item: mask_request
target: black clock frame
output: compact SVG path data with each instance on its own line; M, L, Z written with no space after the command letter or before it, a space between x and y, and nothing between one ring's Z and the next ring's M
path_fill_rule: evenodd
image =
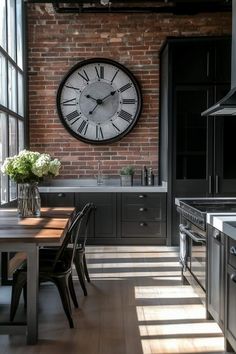
M67 73L62 80L59 86L57 93L56 101L57 105L57 111L60 119L62 123L68 132L77 139L86 143L95 144L95 145L111 143L121 140L125 136L135 127L140 116L142 109L142 100L141 89L139 84L137 80L130 70L123 65L111 59L105 58L90 58L92 59L87 59L80 62L73 66ZM93 140L85 138L77 134L66 124L65 119L61 111L61 107L60 100L62 90L68 78L77 70L81 67L85 66L85 65L93 63L98 63L96 62L110 64L115 66L127 74L127 75L131 80L136 90L138 99L137 106L137 110L133 120L131 124L120 134L115 137L109 139L101 140Z

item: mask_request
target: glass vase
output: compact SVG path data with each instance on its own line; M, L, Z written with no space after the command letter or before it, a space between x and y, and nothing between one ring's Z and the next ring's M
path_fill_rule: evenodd
M40 217L41 201L37 183L21 183L23 184L18 184L18 216L23 218L24 217Z

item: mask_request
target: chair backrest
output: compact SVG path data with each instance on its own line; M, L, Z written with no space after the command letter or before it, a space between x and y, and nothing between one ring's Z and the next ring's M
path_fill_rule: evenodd
M89 219L89 216L94 207L95 206L91 203L87 203L81 211L76 212L76 213L72 219L65 236L62 244L59 248L55 257L53 265L54 270L56 266L59 261L63 260L65 252L66 249L69 243L71 243L71 239L73 238L73 250L70 254L70 259L67 259L68 265L72 265L73 260L74 258L75 250L77 245L77 241L80 235L81 231L81 227L84 223L87 224Z
M85 247L88 235L90 219L92 214L95 210L96 209L94 204L92 203L88 203L87 206L89 206L87 211L86 214L81 222L79 233L78 230L74 229L72 235L72 244L77 243L77 247L80 249L82 248L84 249ZM77 236L77 241L76 239Z

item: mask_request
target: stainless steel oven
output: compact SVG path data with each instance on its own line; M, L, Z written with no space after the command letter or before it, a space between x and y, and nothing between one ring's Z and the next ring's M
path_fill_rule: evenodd
M236 198L198 198L194 199L188 198L190 199L179 199L177 205L177 209L180 215L179 236L180 234L180 261L182 265L182 275L183 281L187 280L195 289L202 300L205 304L207 283L206 279L207 247L206 217L208 213L215 213L213 214L221 213L236 212Z
M204 291L206 290L206 237L206 232L199 229L188 221L183 218L181 223L179 227L180 233L181 246L181 250L180 259L183 266L183 276L186 271L190 272L193 277L197 283L201 286Z

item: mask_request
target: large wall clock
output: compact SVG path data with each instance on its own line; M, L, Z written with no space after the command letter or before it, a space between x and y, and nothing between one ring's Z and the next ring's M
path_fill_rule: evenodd
M66 75L59 87L57 95L57 107L59 116L64 126L74 137L85 142L97 144L103 144L112 142L120 139L130 132L137 122L141 111L141 92L137 81L131 72L124 66L110 59L98 58L83 61L74 66Z

